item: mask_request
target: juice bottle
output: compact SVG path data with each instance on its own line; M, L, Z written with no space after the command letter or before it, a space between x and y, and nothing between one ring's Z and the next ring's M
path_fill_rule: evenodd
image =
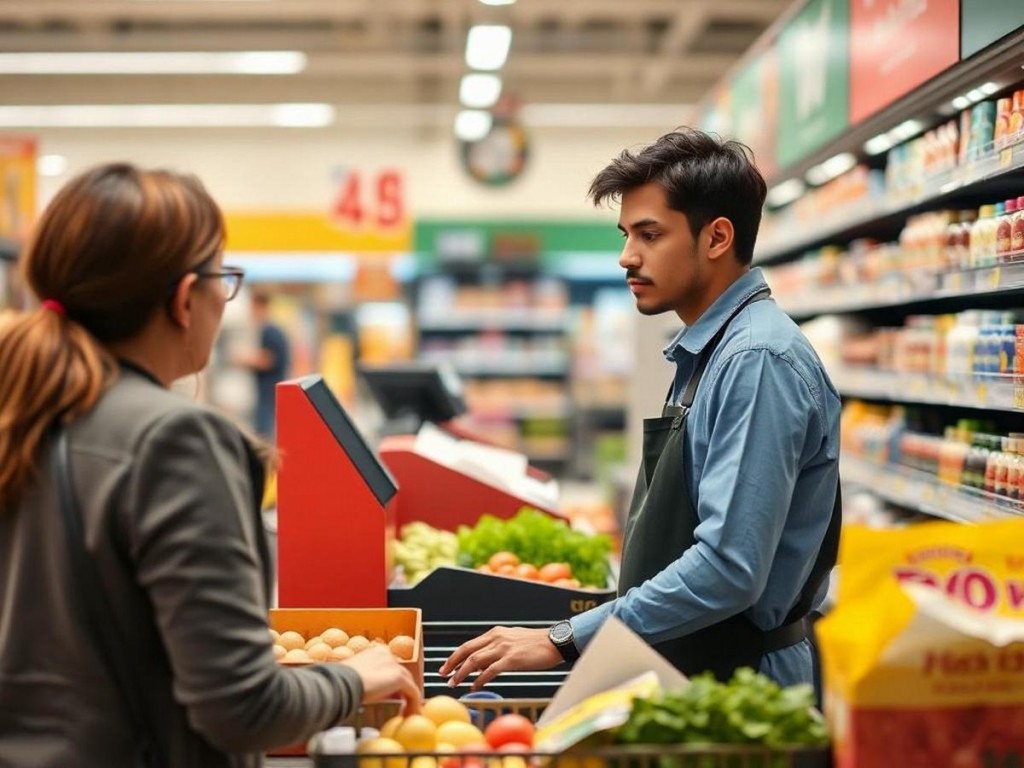
M996 263L1003 263L1009 260L1009 255L1012 251L1012 231L1017 212L1017 198L1011 198L1003 203L1004 211L997 221Z
M1024 433L1010 433L1010 462L1008 463L1007 486L1006 493L1007 497L1013 500L1021 499L1020 490L1021 476L1024 472L1024 457L1022 453L1024 449Z
M1024 133L1024 90L1019 90L1013 94L1012 111L1010 116L1006 139L1006 144L1013 144L1021 139L1021 134Z
M971 149L973 145L973 140L971 132L972 122L971 112L968 108L960 113L959 130L959 139L957 155L958 165L965 165L971 158ZM1012 113L1011 115L1011 125L1012 123Z
M981 266L989 267L995 264L997 255L997 239L998 221L1003 213L1003 203L997 203L990 207L990 213L983 231L983 236L981 248L982 260Z
M1004 146L1007 142L1007 137L1009 133L1010 124L1010 120L1012 112L1012 98L1008 97L998 99L996 110L996 119L994 127L994 141L997 148Z
M980 207L978 217L971 227L969 245L969 267L974 268L983 266L982 253L983 248L984 232L988 224L988 220L992 214L993 207L988 205Z
M1000 437L990 436L988 442L989 452L986 458L986 464L983 485L983 490L989 493L996 493L996 489L1003 462L1002 458L1001 443ZM1005 472L1003 475L1003 481L1005 484Z
M1024 259L1024 195L1017 198L1016 203L1017 211L1011 226L1011 249L1007 260L1012 262L1017 260Z

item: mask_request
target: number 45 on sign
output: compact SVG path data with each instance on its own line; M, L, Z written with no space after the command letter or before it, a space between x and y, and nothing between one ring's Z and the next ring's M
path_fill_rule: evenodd
M386 230L397 228L404 224L406 216L402 178L397 170L383 170L375 174L364 174L357 168L336 168L332 175L335 193L331 208L331 217L339 224L347 228L363 230L369 229Z

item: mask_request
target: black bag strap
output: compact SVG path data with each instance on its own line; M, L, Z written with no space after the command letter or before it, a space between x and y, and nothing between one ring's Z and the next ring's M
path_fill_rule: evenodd
M129 658L125 645L117 631L115 617L106 596L99 574L87 552L83 520L75 498L72 484L67 431L59 428L53 434L51 461L73 575L73 581L79 591L79 603L82 607L85 628L99 652L102 661L121 694L126 711L140 740L142 764L148 768L162 768L164 763L156 746L155 732L140 690L141 678L129 668Z
M722 340L731 322L749 305L769 298L771 294L770 289L763 288L746 299L730 314L721 327L709 341L701 352L696 362L694 370L680 399L679 405L686 408L691 408L698 387L702 379L712 355ZM674 385L669 392L670 399Z

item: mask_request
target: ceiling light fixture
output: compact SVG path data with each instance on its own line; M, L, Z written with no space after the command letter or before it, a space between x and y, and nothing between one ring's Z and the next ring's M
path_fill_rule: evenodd
M971 101L964 96L957 96L950 102L952 107L956 110L961 111L971 106Z
M471 142L478 141L484 138L491 130L493 119L490 112L479 110L463 110L457 114L454 128L456 137L462 141Z
M290 75L300 73L307 67L307 55L299 51L235 51L231 52L56 52L0 53L0 74L19 75L85 75L106 74L129 75L205 75L216 74L239 75Z
M489 71L498 70L503 66L507 58L511 42L512 32L510 27L502 25L475 25L468 31L465 58L467 64L471 69Z
M0 106L0 127L113 127L321 127L333 124L336 110L331 105L319 103L280 103L276 104L259 104L67 105Z
M502 87L501 78L492 74L472 73L463 76L460 83L459 96L462 106L473 109L488 109L496 103L500 95Z
M68 166L68 162L66 156L55 154L47 154L38 156L36 163L38 175L46 177L55 177L60 176L66 172Z
M984 95L989 96L993 95L1000 90L1000 86L996 82L989 81L980 86L979 89Z

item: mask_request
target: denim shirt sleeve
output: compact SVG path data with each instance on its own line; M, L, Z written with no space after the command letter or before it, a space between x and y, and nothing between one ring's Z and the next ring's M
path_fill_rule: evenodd
M767 349L757 348L731 353L709 376L697 400L706 399L704 409L690 411L687 428L698 430L695 444L706 450L696 495L699 523L695 533L695 544L657 575L616 600L571 619L578 647L583 649L609 615L614 615L652 644L689 634L750 608L764 590L786 520L798 474L808 458L818 451L825 430L808 384L787 360Z

